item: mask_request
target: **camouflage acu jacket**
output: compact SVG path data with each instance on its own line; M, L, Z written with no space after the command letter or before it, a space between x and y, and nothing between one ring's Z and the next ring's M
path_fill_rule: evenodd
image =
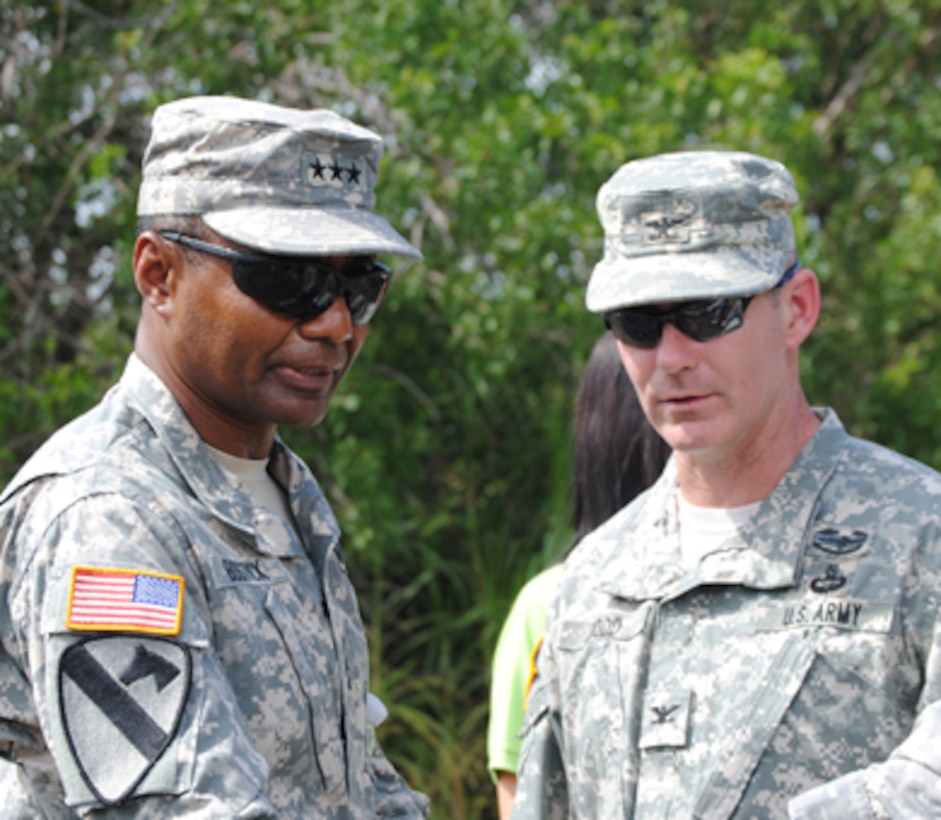
M339 551L337 524L313 476L293 454L277 442L269 470L288 493L298 532L253 502L236 479L218 466L163 384L133 355L121 381L94 409L53 436L22 469L0 498L0 756L9 759L0 808L2 817L66 817L95 812L95 817L237 817L322 818L422 817L427 810L425 797L410 791L369 737L366 715L369 659L355 595Z
M784 818L941 817L941 636L938 624L941 583L941 475L881 447L848 436L831 410L819 430L756 514L723 548L690 567L682 565L678 539L676 473L672 461L657 484L584 540L569 559L538 660L538 678L530 697L514 818Z

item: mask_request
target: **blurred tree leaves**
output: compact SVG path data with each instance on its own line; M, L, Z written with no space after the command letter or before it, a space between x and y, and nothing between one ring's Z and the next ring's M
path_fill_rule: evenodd
M941 279L935 260L940 238L941 0L725 0L707 5L695 0L385 0L249 2L102 0L18 3L0 2L0 428L0 467L7 476L54 427L89 405L117 375L131 343L138 301L128 271L137 181L149 114L158 102L189 93L228 93L302 106L329 106L383 133L388 143L378 191L380 210L424 251L425 262L400 271L367 347L322 427L284 435L314 465L340 516L370 632L376 688L393 707L384 741L414 782L434 795L439 817L483 816L492 806L483 750L489 653L508 603L521 581L563 549L568 539L571 411L579 371L601 324L583 308L584 283L602 247L593 199L600 184L624 161L654 152L710 146L747 149L779 158L792 169L804 198L796 224L803 258L823 279L825 312L805 351L804 371L811 400L835 406L850 429L940 467L941 355L936 338Z

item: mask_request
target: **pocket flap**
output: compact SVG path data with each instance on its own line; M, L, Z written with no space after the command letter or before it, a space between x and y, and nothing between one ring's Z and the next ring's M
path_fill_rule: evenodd
M816 657L815 646L798 633L792 633L778 652L766 673L767 681L774 681L774 685L760 687L743 714L738 730L732 733L728 747L717 751L717 763L694 809L694 817L729 817L735 811L758 763L793 700L799 691Z

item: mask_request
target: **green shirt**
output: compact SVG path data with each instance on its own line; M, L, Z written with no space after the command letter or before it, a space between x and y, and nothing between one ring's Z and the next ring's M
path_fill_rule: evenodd
M530 673L532 652L545 631L547 608L557 590L562 565L555 565L541 572L525 584L516 597L501 631L493 659L487 748L489 769L493 777L497 771L516 772L521 744L519 733L522 727L525 710L525 696Z

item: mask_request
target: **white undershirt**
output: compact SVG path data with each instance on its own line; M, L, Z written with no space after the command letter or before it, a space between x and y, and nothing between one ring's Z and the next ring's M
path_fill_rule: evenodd
M756 512L761 504L761 501L735 508L708 508L695 506L686 501L680 495L678 504L680 543L684 563L688 566L694 566L705 556L719 548L727 539L735 534Z
M209 451L218 464L237 477L256 503L266 508L274 515L282 518L294 529L294 520L286 494L283 489L267 471L269 459L251 459L237 457L206 444Z

